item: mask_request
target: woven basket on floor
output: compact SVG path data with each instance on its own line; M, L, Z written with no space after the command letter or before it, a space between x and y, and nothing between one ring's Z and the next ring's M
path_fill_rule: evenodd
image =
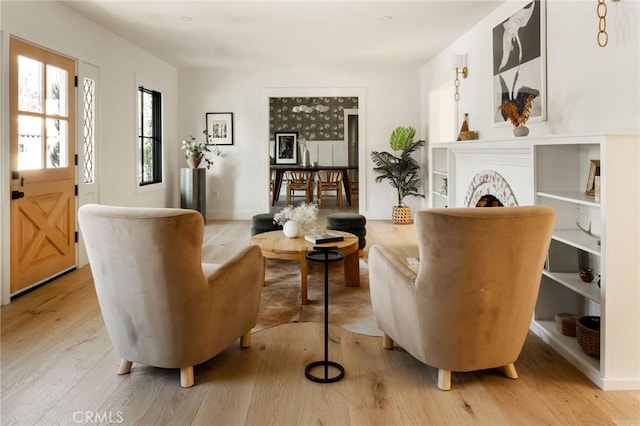
M596 316L585 316L578 319L576 327L576 337L579 344L585 353L595 358L600 359L600 317Z
M397 206L393 206L392 213L392 220L394 224L411 224L411 211L409 207L400 205L395 205Z

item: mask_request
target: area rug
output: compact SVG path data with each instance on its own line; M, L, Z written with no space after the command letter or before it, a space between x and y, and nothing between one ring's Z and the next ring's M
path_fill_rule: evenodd
M252 332L282 324L296 322L324 322L324 264L309 263L308 286L309 305L301 305L300 272L299 262L273 259L266 259L265 281L257 323ZM345 287L344 282L343 262L329 263L329 324L337 326L356 333L372 336L382 336L382 332L378 329L373 314L369 292L368 265L361 257L359 261L360 271L360 287Z

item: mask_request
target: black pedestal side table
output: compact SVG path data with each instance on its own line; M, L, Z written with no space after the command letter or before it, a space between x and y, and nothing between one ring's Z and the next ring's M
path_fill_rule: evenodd
M329 262L339 261L343 259L344 255L334 247L315 246L313 251L306 254L306 260L314 262L323 262L325 271L324 278L324 290L325 294L324 301L324 360L320 361L315 361L308 364L305 369L305 376L310 380L319 383L331 383L339 381L344 377L345 373L344 367L338 363L328 359L328 297L329 293L328 284L328 266ZM311 372L314 368L319 366L324 366L324 377L314 376ZM331 366L338 370L338 374L329 378L329 367Z

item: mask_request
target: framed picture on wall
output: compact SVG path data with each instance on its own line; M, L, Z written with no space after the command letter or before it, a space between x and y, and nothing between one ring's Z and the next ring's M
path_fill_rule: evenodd
M494 27L492 33L493 57L492 69L493 83L493 126L511 125L509 117L499 109L500 104L513 103L521 116L530 95L534 96L533 101L530 106L529 122L546 121L546 57L545 0L536 0L530 2Z
M298 132L275 132L275 164L298 164L298 148L297 146Z
M234 145L233 130L233 113L229 112L224 113L206 113L206 129L210 137L210 142L219 145Z

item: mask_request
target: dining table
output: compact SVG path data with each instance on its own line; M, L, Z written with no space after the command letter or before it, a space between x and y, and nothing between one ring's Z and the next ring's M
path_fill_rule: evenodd
M270 164L270 170L275 173L272 200L272 205L274 207L279 198L281 186L285 172L294 171L306 171L314 173L327 170L343 171L343 177L342 181L348 204L350 206L352 205L351 198L351 185L348 172L350 170L358 170L358 166L339 166L331 165L327 166L323 165L314 165L304 166L296 164Z

